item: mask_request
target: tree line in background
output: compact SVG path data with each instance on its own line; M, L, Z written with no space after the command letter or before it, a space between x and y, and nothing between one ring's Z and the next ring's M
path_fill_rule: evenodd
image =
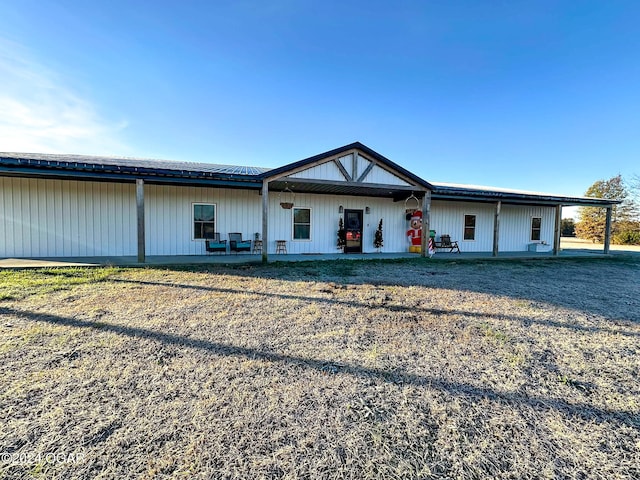
M624 181L620 174L608 180L598 180L585 192L585 196L598 198L623 200L621 204L612 206L611 229L611 242L615 244L640 244L640 177L636 176L629 182ZM561 227L563 235L569 236L573 233L579 238L585 239L600 243L604 241L606 218L606 209L593 207L580 207L578 211L578 221L574 223L573 219L563 219Z

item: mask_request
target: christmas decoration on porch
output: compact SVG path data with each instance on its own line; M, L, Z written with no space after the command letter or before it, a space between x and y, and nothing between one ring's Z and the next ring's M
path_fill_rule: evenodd
M382 228L383 221L381 218L377 229L374 236L374 246L380 253L380 250L383 246L383 226Z
M339 222L339 227L337 233L337 248L342 250L345 248L346 244L346 230L345 230L343 221L342 217L340 217Z

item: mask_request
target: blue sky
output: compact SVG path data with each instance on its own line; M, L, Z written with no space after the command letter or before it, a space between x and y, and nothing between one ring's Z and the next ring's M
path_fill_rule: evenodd
M0 150L119 155L275 167L358 140L427 180L580 195L596 180L640 173L640 1L374 1L263 1L98 2L3 0L0 11Z

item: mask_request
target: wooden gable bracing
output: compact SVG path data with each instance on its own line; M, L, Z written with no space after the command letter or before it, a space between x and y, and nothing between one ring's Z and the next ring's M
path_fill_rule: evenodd
M345 155L332 159L320 164L298 172L288 176L283 177L291 181L299 179L357 183L395 186L412 188L416 189L417 185L406 180L372 160L369 159L358 151L354 151Z
M422 197L421 193L432 189L430 184L361 144L356 143L267 172L263 176L269 184L269 189L277 191L288 187L300 192L385 197L389 198L406 197L407 192L415 192Z

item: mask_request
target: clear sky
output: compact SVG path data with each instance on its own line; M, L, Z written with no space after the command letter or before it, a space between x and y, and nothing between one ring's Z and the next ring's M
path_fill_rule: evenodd
M276 167L358 140L429 181L475 184L581 196L595 180L640 173L640 1L498 1L374 1L237 0L233 1L92 1L4 0L0 3L0 151L47 152L118 155L271 167Z

